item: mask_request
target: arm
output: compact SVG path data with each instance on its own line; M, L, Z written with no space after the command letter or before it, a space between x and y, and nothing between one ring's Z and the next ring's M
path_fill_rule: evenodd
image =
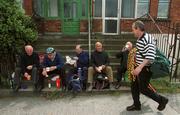
M56 59L56 69L60 69L64 66L64 62L60 54L57 53L56 56L57 56Z
M121 58L123 53L122 52L121 50L120 52L116 54L116 58Z

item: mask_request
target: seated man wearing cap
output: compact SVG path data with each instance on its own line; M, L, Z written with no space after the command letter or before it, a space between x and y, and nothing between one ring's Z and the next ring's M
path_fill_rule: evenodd
M45 58L44 56L43 68L42 75L45 77L49 77L51 79L53 77L54 77L58 75L62 80L62 84L64 87L65 83L65 79L64 81L65 77L64 62L62 59L61 55L55 51L55 49L51 47L49 47L48 49L47 47ZM44 87L43 85L41 89Z

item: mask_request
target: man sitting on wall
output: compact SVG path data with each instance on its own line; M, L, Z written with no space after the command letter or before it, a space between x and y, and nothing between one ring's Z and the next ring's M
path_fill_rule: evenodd
M64 61L62 59L61 55L55 51L55 49L51 47L50 47L48 48L47 48L45 57L44 58L43 68L42 75L45 77L49 77L49 79L58 75L58 77L60 77L62 81L62 85L65 86L65 74L64 65Z
M70 69L69 73L68 74L68 78L74 75L75 74L79 75L78 74L78 69L82 70L81 71L80 76L79 76L83 86L83 87L81 88L86 89L87 73L87 69L89 65L89 56L87 52L83 51L83 49L81 45L76 45L76 46L75 50L76 54L77 57L75 57L73 58L77 61L73 64L74 68Z
M88 70L88 83L90 84L88 90L89 91L91 91L93 87L92 82L93 84L93 79L95 74L99 73L103 74L107 74L105 75L107 76L110 83L110 89L113 89L113 76L112 69L109 65L109 58L107 53L103 50L102 43L98 42L96 42L95 45L95 51L92 53L91 57L91 61L92 67L89 67Z
M20 58L20 67L17 67L15 71L15 86L14 90L17 91L18 91L18 90L20 87L20 79L22 73L23 75L27 80L31 80L32 79L34 87L34 90L37 90L38 76L39 60L38 54L33 51L33 47L30 45L26 45L25 48L25 53L22 54Z

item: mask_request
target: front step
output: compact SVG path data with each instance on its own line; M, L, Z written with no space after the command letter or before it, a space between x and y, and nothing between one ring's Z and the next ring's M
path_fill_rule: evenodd
M88 35L72 36L65 36L54 34L47 34L45 35L39 36L39 37L35 44L35 51L40 52L45 52L46 48L50 47L54 47L57 52L61 52L60 53L64 59L66 55L72 56L75 56L75 50L74 52L75 47L77 44L81 44L83 46L84 50L88 52L89 46L88 39ZM117 53L120 51L127 41L131 41L134 45L136 41L133 34L123 34L121 35L116 36L100 35L92 35L91 38L91 52L93 52L95 47L94 43L95 44L98 41L102 42L103 46L105 50L108 54L110 58L110 65L112 68L115 76L116 72L116 68L120 65L120 60L115 58L116 53Z

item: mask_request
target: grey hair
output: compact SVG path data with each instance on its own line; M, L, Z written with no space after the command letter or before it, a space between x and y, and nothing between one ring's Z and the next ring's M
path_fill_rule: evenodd
M145 26L143 22L139 20L138 20L132 24L132 27L136 29L138 29L138 27L141 31L145 31Z

